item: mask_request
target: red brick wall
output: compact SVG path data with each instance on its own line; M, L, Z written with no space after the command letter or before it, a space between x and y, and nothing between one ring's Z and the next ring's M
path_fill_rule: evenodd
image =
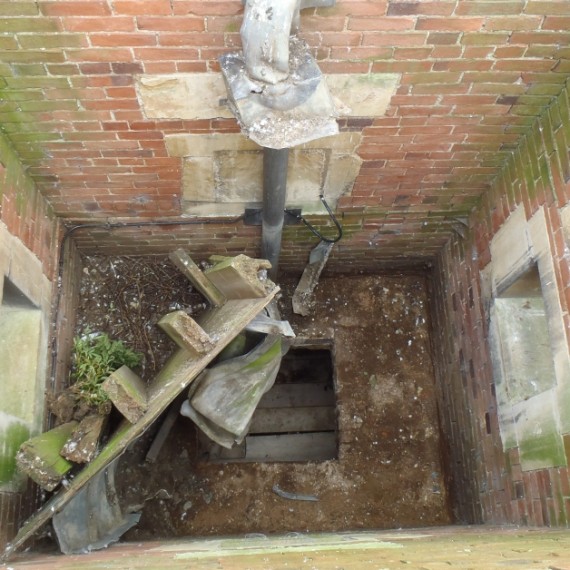
M490 1L340 0L334 8L303 11L301 29L324 74L386 72L403 74L386 116L362 123L362 118L350 118L346 125L363 132L364 140L358 152L365 162L353 193L341 198L338 210L352 214L367 209L381 237L372 229L367 237L392 245L388 232L395 230L409 238L423 231L420 217L435 215L433 229L442 219L466 216L506 159L521 134L561 88L569 73L568 29L570 13L567 1L505 0ZM177 133L237 132L235 120L153 120L147 118L136 99L135 75L219 71L217 56L239 49L243 8L241 0L120 0L58 1L2 2L3 32L0 36L0 75L5 79L7 100L0 110L0 120L44 193L62 216L73 219L99 217L165 217L179 215L181 160L167 155L164 138ZM409 249L432 255L430 246L423 252L421 234ZM391 252L408 252L406 242L395 239Z
M570 260L566 252L559 210L567 204L570 193L570 163L567 155L570 144L570 113L568 86L537 121L518 147L487 195L473 222L471 237L465 240L457 236L449 242L438 257L432 280L433 342L443 429L446 440L446 455L458 520L468 522L507 523L556 526L567 526L570 519L570 489L569 470L565 467L522 472L517 448L504 453L500 437L493 377L488 344L488 316L482 301L479 273L490 261L489 243L493 236L516 207L523 203L528 219L540 206L545 209L561 303L567 329L570 325Z
M0 221L6 225L9 232L18 238L42 261L44 273L52 279L55 270L56 252L55 242L58 224L44 199L39 195L34 184L22 168L20 163L9 143L0 134ZM25 493L0 492L0 550L15 534L20 524L37 508L40 499L37 487L31 483Z
M0 221L4 223L11 234L17 237L42 261L45 274L49 277L53 277L56 254L57 222L52 210L36 189L35 184L22 167L18 157L6 138L0 134Z
M0 492L0 551L3 551L5 547L15 536L22 523L33 514L42 500L41 491L35 484L29 482L26 492L18 493Z

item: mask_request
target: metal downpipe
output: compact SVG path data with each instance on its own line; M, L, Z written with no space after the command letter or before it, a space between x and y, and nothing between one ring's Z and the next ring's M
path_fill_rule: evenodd
M287 184L287 177L289 149L274 149L265 147L263 158L263 198L262 221L262 258L269 260L272 266L268 276L273 280L277 278L279 266L279 259L281 248L282 230L284 221Z

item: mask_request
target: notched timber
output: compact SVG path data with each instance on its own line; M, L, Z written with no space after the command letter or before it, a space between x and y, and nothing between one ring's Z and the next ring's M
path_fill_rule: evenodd
M148 389L149 406L142 418L134 424L124 421L97 457L75 476L68 487L60 490L35 514L25 523L5 552L2 560L6 559L19 548L57 512L61 511L72 498L97 474L123 453L127 447L148 429L177 397L240 331L272 300L279 291L279 287L274 287L265 297L253 299L229 301L219 308L210 310L199 322L208 335L219 340L211 351L198 358L183 349L178 349L156 377Z
M222 305L226 300L224 296L200 269L184 249L178 249L169 255L169 258L174 264L209 302L212 306L217 307Z

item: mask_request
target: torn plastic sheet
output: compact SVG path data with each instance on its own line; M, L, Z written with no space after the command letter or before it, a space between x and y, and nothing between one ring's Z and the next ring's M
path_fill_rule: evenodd
M287 352L290 343L277 336L268 335L258 346L245 355L227 360L207 370L197 379L187 401L182 405L181 413L191 418L208 437L220 445L229 449L236 443L240 443L246 435L254 412L261 398L272 386L278 373L283 355Z
M53 516L53 524L61 551L65 554L79 554L105 548L111 544L118 541L123 534L138 523L141 513L124 513L119 504L115 484L115 471L119 459L116 459L104 470L99 473L58 513Z

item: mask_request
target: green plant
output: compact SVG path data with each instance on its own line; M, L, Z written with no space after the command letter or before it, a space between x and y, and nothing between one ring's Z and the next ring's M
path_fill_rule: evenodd
M71 376L74 381L72 388L79 398L91 406L98 407L108 401L108 397L101 387L104 380L114 371L124 365L133 368L139 365L142 358L142 354L135 352L126 346L120 341L111 340L107 334L101 334L97 335L86 333L73 339L73 358Z

